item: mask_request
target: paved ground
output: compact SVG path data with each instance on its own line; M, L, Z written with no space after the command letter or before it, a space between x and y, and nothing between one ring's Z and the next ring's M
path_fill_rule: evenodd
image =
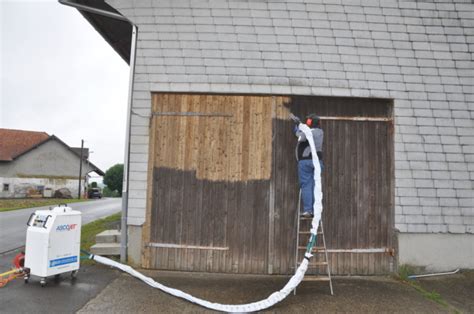
M267 312L290 313L331 312L368 312L372 313L387 312L414 313L439 313L450 312L447 308L427 299L410 286L397 281L389 277L343 277L336 278L334 284L335 296L330 296L327 283L317 282L303 282L296 295L291 295L279 304L271 308ZM208 300L223 303L245 303L259 300L282 287L288 279L287 277L250 276L234 275L146 271L145 273L162 283ZM201 307L168 295L150 287L126 274L122 274L102 291L99 295L84 306L78 313L184 313L209 312ZM471 275L465 285L469 290L465 291L456 301L458 305L471 302L474 292L472 288L473 280ZM458 306L465 309L469 312L469 307Z
M26 234L26 223L31 213L39 209L47 209L51 206L45 206L43 207L31 208L4 212L0 212L0 254L10 250L18 248L24 245ZM121 211L121 198L111 198L109 199L93 200L86 202L68 204L72 208L82 212L82 223L84 224L115 213Z
M115 279L120 276L120 272L99 265L83 266L79 272L75 281L71 281L69 274L63 274L59 281L55 281L54 277L49 279L46 287L42 288L39 283L39 278L31 277L29 284L24 284L23 279L17 279L7 284L8 285L0 289L0 313L74 313L81 308L90 300L97 296L107 285ZM17 252L11 252L6 254L0 255L0 271L5 271L11 268L11 259L15 256Z
M433 277L418 279L417 282L426 290L430 292L435 291L441 295L443 299L460 311L467 313L474 313L474 271L465 272L465 271L461 273L444 277Z
M153 288L134 278L110 268L97 264L82 267L76 281L72 282L66 274L58 281L50 279L46 287L41 288L37 279L33 278L28 285L21 280L15 280L0 290L0 313L7 313L103 313L198 313L211 312L189 302L173 297ZM449 313L456 309L464 313L474 313L474 272L470 271L457 275L417 280L419 284L429 291L436 290L449 305L449 309L424 297L412 287L388 277L337 277L334 281L335 296L330 295L327 283L319 282L303 282L295 295L291 294L288 298L271 308L266 312L285 313L340 312L377 313L381 312L418 313ZM142 271L147 275L164 284L184 291L201 298L215 302L236 304L256 301L266 297L286 284L288 277L280 276L258 276L155 271ZM0 269L8 269L10 261L15 253L0 255Z

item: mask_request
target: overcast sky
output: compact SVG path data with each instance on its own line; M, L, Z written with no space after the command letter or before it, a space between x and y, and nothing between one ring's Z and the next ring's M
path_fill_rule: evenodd
M55 135L71 146L80 146L81 139L85 139L85 145L93 152L89 160L104 171L114 164L123 163L129 67L120 57L75 9L61 5L56 1L12 1L0 0L0 57L1 86L0 93L0 127L5 128L42 131Z

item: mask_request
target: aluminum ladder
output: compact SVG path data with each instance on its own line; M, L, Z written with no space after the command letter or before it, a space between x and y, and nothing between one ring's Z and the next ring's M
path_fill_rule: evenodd
M313 257L308 265L308 269L303 281L325 281L329 283L330 292L333 296L333 291L332 280L325 238L323 223L323 219L322 216L317 232L317 241L311 252L314 256ZM306 245L310 236L310 227L306 228L308 230L300 230L302 222L311 225L312 218L306 218L301 216L301 189L299 192L297 216L297 234L296 241L295 264L295 272L300 264L306 250ZM316 269L320 273L321 267L326 267L327 274L309 274L307 272ZM322 239L322 247L317 244L321 242L320 239ZM296 296L296 287L293 292ZM323 254L323 260L319 257Z

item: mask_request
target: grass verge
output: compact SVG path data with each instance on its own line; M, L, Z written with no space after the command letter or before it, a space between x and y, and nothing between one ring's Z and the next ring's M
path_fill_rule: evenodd
M61 203L68 203L66 204L72 203L88 201L90 199L63 199L50 198L46 199L0 199L0 212L9 211L20 209L45 206L53 205L57 205Z
M82 226L81 235L81 249L86 251L90 251L90 247L95 244L95 236L99 233L106 230L110 229L114 229L120 223L121 217L121 213L118 213L89 223ZM83 260L80 264L88 264L93 261L87 260Z
M399 268L398 276L395 278L397 279L405 284L409 285L413 288L424 297L437 303L441 305L447 309L457 312L451 305L444 300L440 294L435 291L428 291L419 285L419 283L414 280L408 277L416 272L416 268L409 265L403 264Z

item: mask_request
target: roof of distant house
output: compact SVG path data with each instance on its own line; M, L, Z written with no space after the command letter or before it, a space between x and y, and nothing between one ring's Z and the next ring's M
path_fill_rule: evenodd
M48 133L43 132L27 131L23 130L5 129L0 128L0 161L11 161L20 155L48 139L49 137Z
M17 158L35 148L51 140L55 140L64 146L80 158L80 150L74 149L69 146L54 135L51 136L44 132L27 131L23 130L7 129L0 128L0 161L12 161ZM104 175L104 172L92 163L88 163L94 168L94 172L100 175ZM82 159L87 160L85 153Z

